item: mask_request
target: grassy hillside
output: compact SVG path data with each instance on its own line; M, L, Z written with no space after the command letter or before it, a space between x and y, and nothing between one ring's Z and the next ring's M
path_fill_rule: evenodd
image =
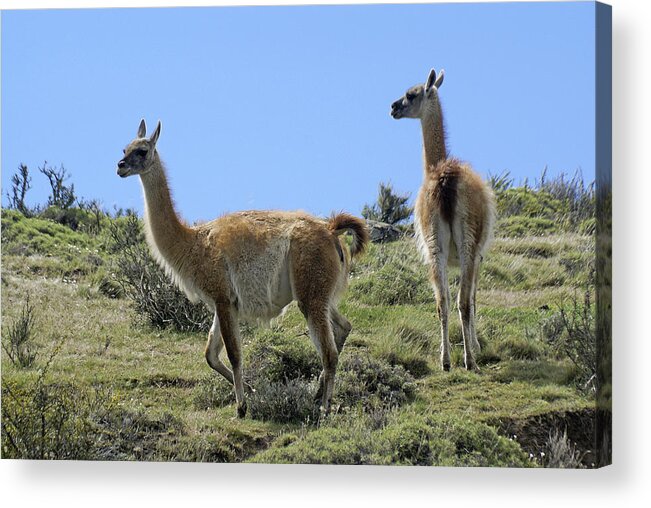
M206 333L154 326L117 280L129 249L116 249L110 223L127 219L105 219L103 226L84 233L42 218L26 218L16 211L2 211L2 453L4 457L59 458L121 460L225 461L502 466L569 466L590 465L594 403L581 333L591 334L594 243L589 219L573 213L564 201L543 192L532 200L525 189L505 187L500 195L501 217L497 236L483 264L478 299L478 332L482 350L478 359L480 374L463 370L461 328L455 308L451 321L453 371L445 374L438 365L439 328L433 294L411 238L375 246L355 265L341 309L354 326L340 360L331 416L317 426L312 399L320 366L304 321L294 304L268 328L243 327L246 379L253 390L248 394L249 414L245 420L237 420L230 386L208 367L203 356ZM455 295L459 270L451 270L452 291ZM29 336L16 347L21 323Z

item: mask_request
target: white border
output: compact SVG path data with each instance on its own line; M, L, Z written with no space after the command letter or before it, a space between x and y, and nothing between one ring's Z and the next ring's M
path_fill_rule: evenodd
M425 468L346 466L296 466L60 462L0 461L0 501L6 506L88 507L124 505L163 506L214 506L245 505L318 507L323 506L398 506L411 507L439 505L496 507L603 506L648 506L651 499L650 474L651 450L648 435L650 428L648 361L650 350L648 298L645 289L649 282L649 241L642 233L649 234L650 200L646 189L651 189L649 155L649 92L651 85L647 51L651 46L647 0L611 0L613 15L614 267L614 346L614 466L597 471ZM196 5L235 5L239 2L194 1L186 3L170 0L144 1L0 0L0 8L52 8ZM245 1L245 5L314 4L351 3L351 2L298 1ZM373 3L419 3L423 2L379 2Z

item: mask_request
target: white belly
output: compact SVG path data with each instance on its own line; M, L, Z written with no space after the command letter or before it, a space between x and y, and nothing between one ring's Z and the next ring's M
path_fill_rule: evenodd
M242 320L267 322L280 314L285 307L293 300L293 296L290 282L288 252L289 244L288 239L279 239L263 253L238 265L230 270L231 283L237 298L237 304Z

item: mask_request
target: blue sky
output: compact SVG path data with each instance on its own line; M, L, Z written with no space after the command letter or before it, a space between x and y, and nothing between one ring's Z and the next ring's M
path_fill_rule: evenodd
M191 222L242 209L302 209L322 216L341 209L359 214L364 203L374 201L379 181L390 181L397 190L415 195L422 179L421 125L413 120L394 121L389 115L389 105L411 85L424 81L430 68L445 68L445 81L440 90L451 154L469 162L483 175L509 170L516 180L538 177L546 165L551 174L581 170L588 181L594 179L594 3L527 3L124 9L2 11L2 171L3 205L11 176L21 162L27 164L34 178L27 204L45 203L48 191L47 179L36 170L43 163L66 166L79 197L100 199L106 209L132 207L142 212L141 188L137 178L122 180L114 172L124 146L135 136L140 118L145 117L151 130L159 118L164 125L158 147L167 168L175 200L182 217Z

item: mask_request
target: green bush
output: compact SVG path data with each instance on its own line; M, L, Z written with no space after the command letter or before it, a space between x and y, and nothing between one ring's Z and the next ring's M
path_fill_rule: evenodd
M268 383L279 383L300 378L308 380L318 376L322 369L320 359L314 346L306 334L297 334L280 326L273 326L269 328L263 328L257 331L251 341L245 345L244 350L244 374L251 384L255 384L258 378L262 378Z
M309 382L301 378L295 378L282 382L260 382L256 383L254 392L248 397L247 402L250 416L255 419L283 423L298 423L316 421L318 416L318 402L313 401L316 390L316 381Z
M515 215L498 219L496 230L496 234L500 236L513 237L536 236L543 236L553 234L559 232L559 225L554 220L546 218Z
M288 331L279 326L259 330L248 340L244 348L244 379L249 388L246 396L250 416L255 419L284 423L316 421L316 405L313 399L317 389L316 381L322 369L316 350L308 338ZM202 379L195 390L194 405L202 409L207 409L229 405L235 402L233 387L220 376L212 372Z
M505 236L524 236L530 234L548 234L554 231L577 231L583 234L591 234L591 221L594 221L595 207L595 198L594 185L585 183L579 171L569 179L563 173L553 178L548 178L545 170L533 186L526 184L519 187L513 187L513 181L508 174L490 177L496 197L498 217L498 234Z
M384 428L373 431L360 415L353 415L341 421L335 419L337 426L324 426L300 438L280 439L267 450L255 456L252 461L270 463L351 464L411 465L503 467L535 467L517 443L499 435L495 429L485 424L473 422L461 417L422 416L406 413L393 416Z
M542 324L541 329L546 340L558 355L571 361L578 371L577 382L582 389L594 391L596 384L595 379L597 370L597 350L595 324L595 316L596 312L591 290L586 290L583 295L583 301L575 294L569 302L562 302L557 313Z
M82 229L88 229L95 219L90 212L77 207L73 208L62 208L55 206L50 206L39 214L39 218L50 220L67 227L75 231Z
M3 252L25 255L39 254L50 256L58 256L68 260L78 255L81 251L90 252L97 247L87 235L72 230L68 227L46 219L34 217L28 219L16 210L2 210L2 236Z
M245 347L244 379L249 389L246 396L249 408L249 414L252 418L286 423L316 421L315 409L319 405L313 400L317 390L317 380L322 368L316 352L310 341L304 337L294 337L277 327L255 335ZM362 407L372 412L377 412L380 419L386 409L399 406L412 399L415 394L414 378L402 366L390 364L360 351L344 352L340 359L335 380L333 407L346 411L352 408ZM202 410L233 404L235 400L232 385L212 372L200 380L195 390L194 405Z
M365 204L362 210L362 215L365 219L372 220L395 225L410 218L414 209L407 205L410 195L400 195L394 192L391 184L379 183L378 196L376 203L371 205Z
M34 306L30 302L30 295L28 293L18 318L12 323L8 327L6 334L6 340L3 340L2 347L6 353L13 365L25 368L32 366L37 356L36 349L37 348L32 339L32 334L35 322Z
M202 303L193 304L187 298L173 283L151 256L145 241L141 223L137 217L131 215L122 220L113 222L109 228L111 237L108 248L110 252L114 252L113 282L121 287L121 292L131 300L137 313L146 318L151 325L158 328L174 328L180 331L208 331L213 318Z
M397 407L412 399L415 395L415 386L413 377L400 365L393 366L384 361L376 359L367 354L359 352L351 354L344 354L340 360L335 385L334 403L347 408L352 408L360 406L366 408L374 408L380 405L386 407Z
M74 460L99 458L94 454L102 436L98 431L98 422L110 407L109 397L106 392L99 390L87 390L71 383L46 383L42 374L34 385L24 386L3 380L2 387L2 442L3 458L44 459L59 459Z
M278 444L253 457L252 462L266 463L331 464L370 464L377 463L373 460L375 446L370 432L360 425L349 425L341 428L329 427L323 427L309 433L303 438L287 443L286 439L280 439Z
M517 187L508 189L500 193L497 200L497 209L498 217L522 216L532 218L542 218L553 220L566 211L561 200L555 198L549 193L545 191L536 190L526 187Z

